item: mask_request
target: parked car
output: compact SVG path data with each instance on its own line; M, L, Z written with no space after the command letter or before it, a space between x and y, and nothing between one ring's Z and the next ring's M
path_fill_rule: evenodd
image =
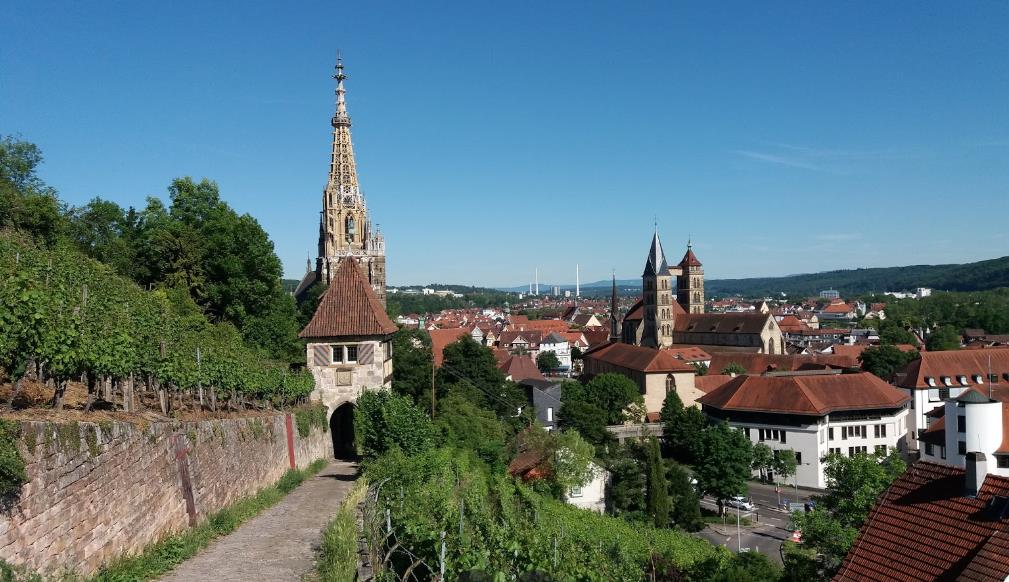
M754 504L746 498L742 496L734 496L725 501L725 504L729 507L739 508L744 511L752 511L754 508Z

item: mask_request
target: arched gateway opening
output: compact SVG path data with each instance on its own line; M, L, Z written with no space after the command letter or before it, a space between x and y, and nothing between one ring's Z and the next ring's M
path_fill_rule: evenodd
M353 459L357 457L354 422L354 405L348 402L337 407L330 417L330 431L333 443L334 456L339 459Z

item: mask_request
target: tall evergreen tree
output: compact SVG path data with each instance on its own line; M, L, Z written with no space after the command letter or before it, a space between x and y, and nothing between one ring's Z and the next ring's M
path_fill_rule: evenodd
M656 527L668 527L672 510L669 494L669 488L666 476L666 470L660 452L659 444L657 439L651 437L648 447L647 509Z

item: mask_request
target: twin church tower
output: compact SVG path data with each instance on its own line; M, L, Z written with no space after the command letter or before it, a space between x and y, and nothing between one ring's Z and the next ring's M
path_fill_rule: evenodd
M386 300L386 270L385 241L379 229L374 228L368 215L367 206L359 184L350 128L351 120L347 110L343 59L338 58L334 78L337 82L336 93L336 110L331 122L333 128L329 178L323 193L323 203L320 215L318 252L314 272L310 270L295 291L295 296L301 296L317 281L329 285L341 262L349 259L355 259L383 306Z

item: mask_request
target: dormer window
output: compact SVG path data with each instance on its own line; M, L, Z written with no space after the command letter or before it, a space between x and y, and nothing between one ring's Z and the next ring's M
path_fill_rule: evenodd
M931 387L935 387L936 386L936 382L934 377L925 377L926 384Z
M982 375L976 373L973 377L975 384L983 384L983 379Z
M948 387L953 385L950 377L946 376L942 376L941 379L944 385Z
M961 374L958 378L959 382L962 386L966 386L968 385L968 381L967 376Z

